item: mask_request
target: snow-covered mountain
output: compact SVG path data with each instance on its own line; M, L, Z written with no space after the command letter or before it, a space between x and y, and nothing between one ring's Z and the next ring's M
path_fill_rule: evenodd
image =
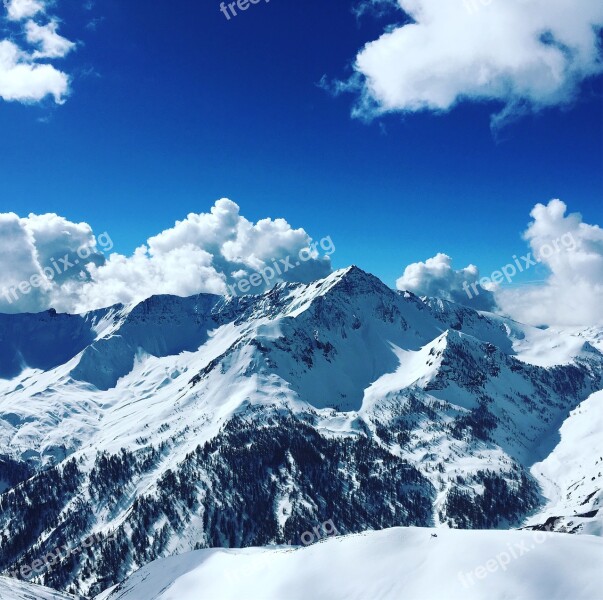
M50 569L42 568L32 580L58 589L94 596L154 559L201 548L297 543L313 527L330 519L341 534L405 525L468 528L549 527L600 534L601 463L588 462L602 445L591 425L600 421L603 362L599 330L552 331L535 328L443 301L393 291L374 277L352 266L311 284L279 284L264 295L228 298L206 295L184 298L157 295L135 306L116 306L83 315L0 315L0 493L0 568L12 573L64 545L72 550ZM556 461L567 462L570 454L582 485L566 499L574 474L560 480Z

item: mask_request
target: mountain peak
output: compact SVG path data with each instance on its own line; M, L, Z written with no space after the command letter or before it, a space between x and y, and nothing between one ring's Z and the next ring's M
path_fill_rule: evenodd
M326 279L333 281L333 287L341 285L345 286L349 291L365 293L372 291L383 292L391 294L392 290L377 277L364 271L354 264L349 267L335 271Z
M341 273L342 276L351 277L366 278L364 277L376 278L375 276L364 271L356 265L353 264L345 268L340 269L334 272L337 273Z

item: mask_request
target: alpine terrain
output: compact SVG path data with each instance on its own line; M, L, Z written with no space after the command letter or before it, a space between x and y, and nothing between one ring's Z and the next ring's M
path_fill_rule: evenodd
M526 587L517 595L520 580L493 573L488 583L500 582L499 597L592 597L597 560L603 553L603 391L603 331L597 328L556 330L537 328L445 301L392 290L375 277L351 266L310 284L281 283L260 296L224 297L204 294L191 297L155 296L135 305L118 305L80 315L55 313L0 315L0 571L0 597L64 599L70 594L109 599L185 598L186 586L209 598L223 597L296 598L302 577L323 581L314 597L418 597L442 597L447 584L462 587L448 597L485 597L457 578L514 544L539 533L551 541L543 552L512 560L524 571L549 572L551 594ZM346 565L371 565L378 558L386 565L403 565L404 577L394 571L375 581L366 576L352 595L354 576L346 581Z

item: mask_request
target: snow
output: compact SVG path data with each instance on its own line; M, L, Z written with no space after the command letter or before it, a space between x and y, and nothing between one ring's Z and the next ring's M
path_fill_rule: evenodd
M571 364L579 357L587 357L591 354L593 347L603 352L603 329L594 327L584 328L577 327L561 329L549 328L540 328L524 324L491 313L481 312L491 321L500 323L505 329L512 344L513 351L518 359L528 364L545 367Z
M137 305L119 306L79 316L71 325L67 315L0 315L6 336L15 331L10 318L18 318L24 332L61 330L58 356L69 360L45 370L28 365L11 379L0 379L0 452L46 464L87 448L111 451L124 447L138 449L138 440L153 436L158 444L188 426L197 434L178 456L211 438L230 416L250 403L268 405L272 403L300 412L312 408L319 413L321 428L355 434L359 415L368 418L405 389L424 388L439 372L441 360L435 354L445 352L450 340L468 347L478 359L484 342L494 343L504 356L515 355L521 360L547 366L571 362L585 353L583 345L598 335L593 331L544 331L489 314L483 314L439 300L421 300L409 294L396 294L375 278L351 266L310 285L283 284L257 299L245 299L251 309L243 316L235 311L229 323L208 317L218 301L216 296L175 297L157 296ZM490 382L490 393L500 399L499 416L520 426L520 432L506 432L506 436L524 436L542 428L542 414L527 415L517 424L518 407L509 402L509 390L530 396L534 390L523 376L506 372L507 379ZM459 409L473 409L476 397L449 381L447 387L431 394ZM333 346L333 352L312 350L310 368L301 359L311 343ZM28 350L36 365L45 353L48 335L40 335L40 347ZM192 388L188 382L213 361L221 363ZM563 418L571 408L559 401L559 409L546 416L553 422ZM250 341L270 347L270 366ZM449 329L452 317L462 323L462 334ZM275 292L283 296L272 307L269 300ZM72 331L78 332L69 345L66 341ZM353 316L359 325L342 321ZM381 313L389 311L393 317L384 320ZM90 337L92 342L82 350L81 344ZM16 338L31 341L24 333Z
M0 600L75 600L75 596L58 592L45 587L29 583L6 577L0 576Z
M217 549L201 550L157 561L144 567L103 598L107 600L265 600L323 600L397 600L403 598L410 600L569 600L593 600L600 597L602 578L599 565L603 562L603 538L523 531L488 531L438 530L437 537L432 537L433 530L420 528L393 528L385 530L327 539L305 548L257 548L238 550Z
M560 429L561 438L558 444L546 459L532 467L531 472L540 484L547 502L542 510L528 520L527 524L543 523L550 517L565 517L560 521L568 531L579 525L582 532L603 536L603 391L593 394L573 411ZM574 516L598 511L595 517L576 517Z
M365 390L363 404L363 408L378 402L389 394L397 392L413 385L425 385L437 372L437 368L441 361L436 359L433 354L444 347L446 334L416 351L405 350L393 344L391 346L392 352L397 356L399 363L395 371L383 375L375 381Z
M232 417L255 407L258 427L269 412L293 414L325 436L355 436L368 431L390 452L410 462L433 484L437 494L433 512L434 525L442 525L439 513L452 483L485 469L505 475L510 469L529 468L541 485L546 505L525 524L538 525L550 517L565 517L564 528L581 525L580 532L602 535L601 517L574 517L600 507L601 495L603 396L595 394L575 408L592 389L570 392L550 386L545 375L553 365L583 365L600 374L603 357L595 348L603 347L600 329L543 330L445 302L392 291L376 279L351 266L311 285L281 284L261 296L225 300L203 295L185 299L159 295L137 305L118 306L81 316L0 315L0 339L9 341L0 351L14 371L0 371L0 453L41 466L55 463L72 454L88 472L98 452L135 451L165 443L167 448L152 470L129 484L126 496L110 515L101 507L94 507L93 531L109 531L124 523L133 502L143 494L152 494L160 477L185 459L186 455L215 436ZM182 577L194 568L202 584L192 589L213 589L208 581L222 568L259 570L267 580L281 583L269 592L290 598L289 589L319 591L305 584L302 576L327 578L319 556L323 545L333 550L332 567L338 578L346 580L336 550L380 574L374 585L351 578L366 597L401 597L418 591L423 584L437 597L433 572L447 573L451 587L457 575L447 571L446 560L460 569L479 563L477 548L490 557L499 539L486 534L478 538L438 529L438 539L428 538L424 561L439 559L430 578L423 563L403 581L393 580L375 563L384 544L393 575L416 560L406 548L411 541L423 549L422 530L401 530L358 537L368 546L364 557L355 537L325 542L304 550L218 551L187 555L186 561L204 557L202 565L185 563ZM455 420L470 413L485 396L498 425L488 439L471 440L449 434ZM194 514L184 528L171 536L167 552L183 552L195 547L204 526ZM283 482L275 498L276 517L283 526L301 487L293 476ZM379 440L378 427L397 435L408 418L412 444ZM467 562L442 540L467 540ZM472 388L456 377L462 371L464 376L485 375L483 386ZM433 412L407 411L411 394ZM232 597L248 598L233 576ZM500 584L510 598L523 597L511 584ZM542 564L556 569L557 554L553 553ZM268 566L257 568L258 555L270 557ZM232 585L217 577L220 594ZM549 547L572 551L574 547L555 542ZM269 565L282 563L282 579ZM431 556L434 543L442 547L442 555ZM53 338L60 341L56 354L50 354ZM558 588L574 593L567 583ZM463 594L470 599L476 587Z

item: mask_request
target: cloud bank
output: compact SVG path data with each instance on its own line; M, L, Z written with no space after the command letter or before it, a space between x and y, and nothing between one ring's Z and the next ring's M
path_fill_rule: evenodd
M303 229L294 229L283 219L265 219L252 223L240 214L239 206L227 198L216 202L209 213L190 214L172 227L149 239L129 256L110 252L113 243L107 234L96 236L88 224L71 222L56 214L32 215L22 219L13 213L0 214L0 252L8 259L0 274L0 312L40 311L53 307L60 311L81 312L113 304L138 301L155 294L171 294L186 296L203 292L226 294L229 286L249 277L279 259L297 255L310 246L311 238ZM331 270L330 259L312 252L312 258L282 275L282 280L307 282L326 276ZM37 285L25 294L9 292L35 275ZM254 287L254 292L263 291L267 286ZM61 267L66 264L72 265L67 269ZM56 263L60 269L51 269Z
M603 71L599 36L603 22L603 3L599 0L429 0L397 0L398 7L413 21L394 28L363 48L356 57L354 78L342 88L360 87L361 98L355 110L357 116L369 117L388 112L448 111L462 101L499 101L503 106L502 111L494 117L494 125L519 113L569 103L574 100L581 84L585 79Z
M452 258L445 254L439 252L435 257L407 266L403 274L396 282L397 289L410 291L420 296L438 297L479 310L491 311L496 309L496 303L491 292L479 286L479 294L470 299L464 288L464 284L471 284L479 280L480 276L478 268L474 265L470 265L460 270L454 270L452 266Z
M534 325L567 326L603 325L603 230L598 226L584 223L579 213L567 214L567 205L558 199L550 201L547 205L537 204L530 213L532 220L523 236L527 242L534 257L539 257L539 264L548 268L548 275L544 283L529 283L515 287L492 285L490 291L481 288L479 295L469 298L465 284L471 285L480 279L479 270L473 265L457 271L452 268L452 258L442 253L426 261L409 265L397 282L398 289L407 289L421 296L436 296L478 309L502 312L521 322ZM564 238L573 240L571 245L559 246L557 241ZM552 248L556 246L560 249L554 252L542 252L544 248ZM513 265L513 260L506 260Z
M532 221L524 234L524 238L529 244L534 254L538 254L541 247L566 234L570 234L576 243L571 251L558 252L541 259L551 273L544 285L528 285L515 289L502 288L495 296L502 310L520 321L538 325L546 324L563 326L584 325L603 325L603 230L598 226L584 223L579 212L566 215L567 205L559 200L552 200L547 205L537 204L531 212Z
M75 44L58 34L58 21L54 18L49 19L45 16L47 7L50 3L45 0L4 0L6 12L4 19L7 26L14 26L18 33L25 34L25 40L31 48L23 49L10 39L0 40L0 98L6 101L15 101L25 103L38 102L51 95L56 103L63 103L69 92L69 75L47 62L38 62L42 59L61 59L74 49ZM45 23L39 24L36 20L44 19Z
M129 256L113 252L113 243L108 233L97 234L87 223L75 223L55 214L20 216L13 213L0 214L0 255L4 258L0 275L0 312L36 312L52 307L64 312L81 312L117 303L136 302L155 294L191 295L202 292L226 294L231 286L248 279L280 259L298 256L312 246L312 238L302 229L295 229L283 219L262 219L254 223L242 216L238 204L222 198L206 213L192 213L172 227L150 238ZM420 296L438 297L480 310L502 312L519 321L535 325L574 326L603 325L603 230L598 226L585 223L578 213L567 214L567 206L561 200L552 200L547 205L537 204L531 212L532 219L523 235L532 253L549 272L544 283L528 283L516 287L488 285L469 297L466 289L481 278L476 265L454 270L452 258L441 253L430 259L407 266L395 285L398 289L411 291ZM332 270L329 258L311 251L312 258L283 273L281 280L309 282L325 276ZM540 252L545 247L553 247L557 239L570 236L572 245L562 246L558 252ZM260 292L275 284L276 278L251 289L250 293ZM23 282L30 282L26 294L18 291Z

